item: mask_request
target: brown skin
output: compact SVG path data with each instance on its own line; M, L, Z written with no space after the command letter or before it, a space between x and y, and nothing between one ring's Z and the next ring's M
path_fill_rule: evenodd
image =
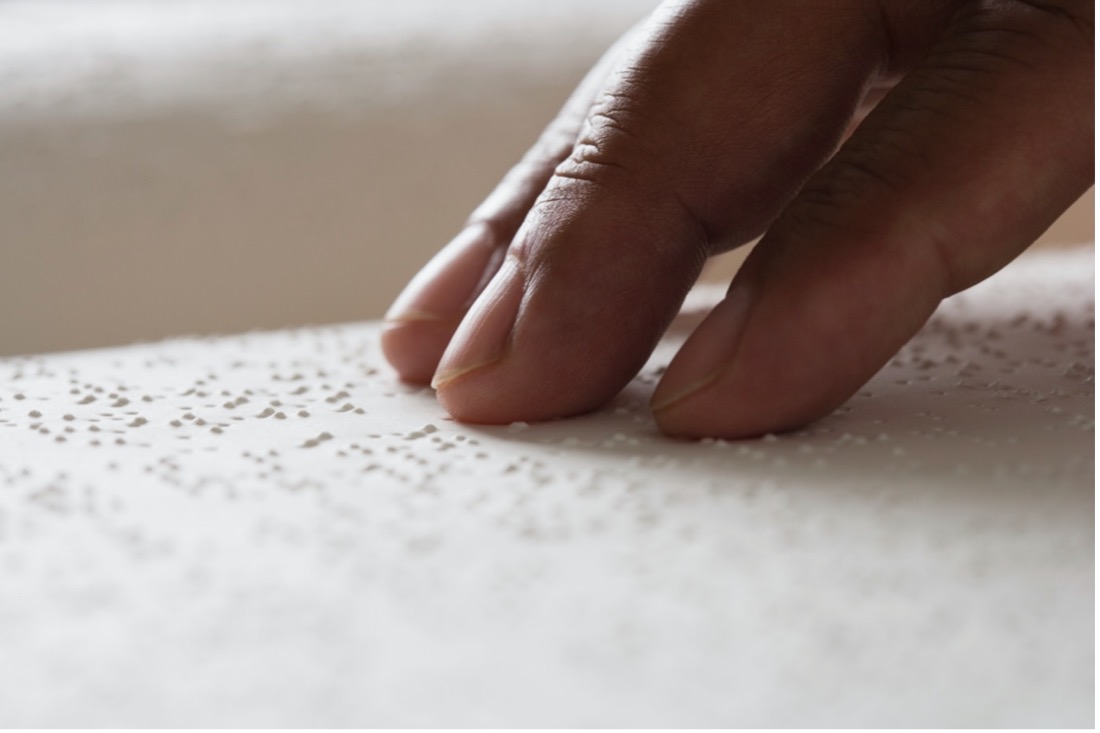
M606 55L530 152L474 214L467 228L413 280L388 314L382 348L404 380L435 383L442 406L461 421L488 423L549 419L591 411L611 398L640 370L709 256L736 247L765 232L723 301L689 338L662 378L652 401L657 422L671 436L741 438L796 427L831 412L862 386L923 324L942 299L989 276L1015 258L1091 185L1093 177L1093 3L1085 1L838 0L834 2L699 0L666 3Z

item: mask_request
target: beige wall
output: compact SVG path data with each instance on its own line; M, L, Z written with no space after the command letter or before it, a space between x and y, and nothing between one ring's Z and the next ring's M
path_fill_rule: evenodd
M279 116L254 129L231 129L220 119L196 112L132 121L56 120L47 124L7 125L0 137L0 258L0 353L21 353L100 346L183 333L221 332L377 318L418 266L452 235L470 210L529 143L538 123L555 109L567 82L558 86L526 88L487 104L451 105L441 113L427 105L339 117L309 110Z

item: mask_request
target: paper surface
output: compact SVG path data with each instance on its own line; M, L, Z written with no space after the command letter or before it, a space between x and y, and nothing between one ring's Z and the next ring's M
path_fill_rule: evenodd
M449 421L429 392L399 385L380 357L375 324L163 342L117 349L0 361L0 722L6 726L1089 726L1093 716L1093 258L1087 249L1027 255L998 276L947 302L899 356L837 413L797 433L744 443L674 442L658 435L645 408L656 374L695 318L684 316L638 379L606 409L587 417L541 425L476 428Z

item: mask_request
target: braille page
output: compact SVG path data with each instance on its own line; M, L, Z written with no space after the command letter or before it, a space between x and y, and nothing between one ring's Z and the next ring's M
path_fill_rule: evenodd
M685 726L1090 726L1093 714L1093 253L1084 249L1026 255L994 278L945 302L921 332L838 412L797 432L744 442L678 442L660 436L645 406L657 376L715 291L699 291L646 368L615 401L591 416L543 424L475 428L450 421L427 390L400 385L380 357L378 323L162 342L126 348L0 360L0 724L7 726Z

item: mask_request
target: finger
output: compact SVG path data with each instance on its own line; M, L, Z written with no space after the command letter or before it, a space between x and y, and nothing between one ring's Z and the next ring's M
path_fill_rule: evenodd
M557 165L569 154L593 100L609 71L637 31L633 28L607 52L586 76L555 118L528 152L506 175L490 195L471 215L462 231L429 262L407 285L385 316L382 344L384 354L405 381L425 384L429 382L452 335L471 304L500 266L505 250L538 195L542 191Z
M1080 2L1059 13L1021 3L967 4L924 60L877 107L833 159L806 186L753 252L722 302L697 329L668 368L652 401L660 427L673 435L741 437L798 426L828 413L853 394L916 332L943 298L986 278L1014 258L1090 185L1093 176L1092 5Z
M463 421L483 422L546 419L590 410L615 395L640 368L681 303L707 255L728 244L746 241L763 230L801 183L832 153L876 68L878 34L865 19L863 2L824 4L812 15L801 2L773 3L765 14L753 3L713 1L664 4L647 25L645 38L612 77L590 114L573 153L559 167L514 240L506 264L457 330L433 382L443 406Z
M594 113L586 138L550 185L513 246L514 263L454 337L433 382L445 407L463 420L490 422L544 418L584 411L605 401L637 370L678 305L697 268L699 241L708 254L745 241L761 230L814 168L831 153L871 71L879 65L865 32L872 26L852 10L866 11L867 3L819 6L809 15L801 3L790 3L761 22L753 5L698 2L667 6L651 26L648 51L637 56ZM622 180L594 181L584 177L629 169L619 162L632 149L657 163L639 166L641 182L659 183L657 191ZM616 117L638 117L655 137L669 141L676 160L660 159L622 127ZM733 33L745 28L732 57L721 58ZM680 110L705 113L664 119L663 130L652 118ZM947 3L928 3L930 16L938 21ZM608 289L600 273L614 273ZM930 22L912 32L927 35ZM662 36L690 43L663 43ZM846 52L835 60L837 46ZM690 84L695 78L712 84Z

